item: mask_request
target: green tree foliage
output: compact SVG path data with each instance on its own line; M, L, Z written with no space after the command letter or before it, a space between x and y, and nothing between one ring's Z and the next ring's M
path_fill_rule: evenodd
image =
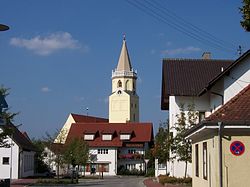
M168 123L164 122L166 123L161 123L159 127L158 131L155 137L155 145L153 151L153 153L154 157L158 159L159 163L163 163L167 165L167 163L170 159L170 153L172 141L172 139L169 132L169 128Z
M72 166L74 169L77 165L77 169L76 182L78 182L78 174L79 166L85 166L89 158L89 147L87 143L81 139L75 138L69 144L65 145L64 153L63 155L65 162L66 163L72 165ZM73 177L72 179L72 184L73 182Z
M14 117L19 113L13 113L9 112L9 108L4 108L4 109L0 111L0 120L1 118L4 122L4 126L2 126L0 133L0 147L9 147L11 146L8 143L7 138L9 135L10 137L13 132L13 130L10 125L14 125L12 123L14 119ZM9 94L9 90L11 89L1 86L0 89L0 95L4 97L5 99Z
M180 113L176 116L177 118L177 123L176 123L174 128L176 131L176 135L175 135L172 147L172 152L175 157L176 157L178 161L184 161L185 163L185 173L184 175L186 179L187 171L187 165L188 161L189 163L191 162L192 146L190 141L185 139L184 133L189 129L195 124L197 123L198 115L198 114L195 110L194 104L189 104L187 107L187 111L185 114L185 108L184 104L181 104L180 109Z
M241 22L240 22L242 27L248 32L250 31L250 0L243 0L242 3L243 4L241 8L240 9L241 15L242 13L242 18L243 18Z
M49 167L48 166L44 161L44 150L46 146L44 141L39 139L32 139L32 142L35 147L36 147L35 162L35 172L38 173L42 173L48 171L49 171Z

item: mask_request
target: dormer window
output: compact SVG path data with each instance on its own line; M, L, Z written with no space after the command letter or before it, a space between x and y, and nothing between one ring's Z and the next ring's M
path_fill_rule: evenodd
M115 132L115 131L110 129L106 129L102 131L102 140L107 141L105 140L110 141L111 141Z
M112 140L112 134L103 134L102 136L102 140Z
M126 129L122 130L121 130L119 134L120 134L120 140L130 140L132 136L132 134L135 132L132 130L128 130L130 129L124 130Z
M120 139L123 140L130 140L131 136L131 134L120 134Z
M97 133L96 131L85 131L84 134L84 140L94 140Z
M84 134L84 140L94 140L95 135L93 134Z

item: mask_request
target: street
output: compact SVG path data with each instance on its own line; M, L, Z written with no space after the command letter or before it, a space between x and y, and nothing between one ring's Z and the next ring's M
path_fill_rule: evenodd
M104 177L104 179L80 179L78 184L66 185L61 185L64 186L81 186L100 187L144 187L143 180L147 179L143 177L125 176L115 176L113 177ZM57 184L56 187L59 187ZM37 185L36 187L38 187Z

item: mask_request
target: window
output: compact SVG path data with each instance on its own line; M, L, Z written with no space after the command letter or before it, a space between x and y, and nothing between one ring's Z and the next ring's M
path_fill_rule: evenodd
M3 157L2 162L3 165L9 165L9 157Z
M122 87L122 82L119 80L117 84L118 89L120 87Z
M103 134L102 136L102 140L112 140L112 134Z
M94 140L95 134L85 134L84 136L84 140Z
M137 165L133 164L126 164L126 169L131 170L132 170L136 168L135 166Z
M97 171L98 172L109 172L109 164L103 163L105 164L98 164Z
M204 142L203 145L203 177L206 181L207 179L207 142Z
M159 165L158 163L158 168L161 169L166 169L166 163L160 163Z
M134 149L129 149L128 152L128 154L135 154L136 152L136 150Z
M98 154L108 154L108 149L98 149Z
M198 144L196 144L195 147L195 174L198 178L199 176L199 153Z
M120 134L120 139L123 140L130 140L131 134Z

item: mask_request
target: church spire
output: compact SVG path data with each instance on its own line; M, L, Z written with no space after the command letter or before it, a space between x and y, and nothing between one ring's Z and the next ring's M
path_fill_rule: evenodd
M120 71L131 71L132 69L132 67L130 61L129 54L127 48L125 34L123 37L123 43L119 59L117 67L117 69L115 70Z

